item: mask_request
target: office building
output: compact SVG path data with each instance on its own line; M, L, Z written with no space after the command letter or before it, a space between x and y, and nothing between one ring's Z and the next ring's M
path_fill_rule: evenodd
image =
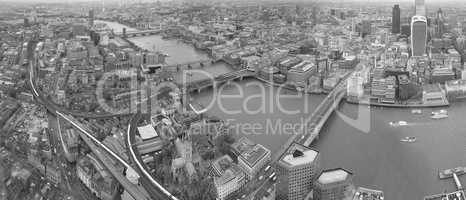
M426 0L415 0L415 15L422 16L426 17L426 10L425 3L424 1Z
M422 98L423 104L426 104L435 105L448 103L448 100L446 99L446 95L444 90L441 88L440 84L425 84L427 85L423 85L423 89Z
M297 143L293 143L280 158L276 166L277 176L277 200L301 200L305 198L312 189L312 184L320 170L320 157L319 152Z
M449 101L455 100L462 99L466 98L466 81L464 80L454 80L452 81L447 81L445 84L445 89L447 97Z
M227 155L225 155L216 160L212 164L212 171L214 174L214 185L216 189L217 195L217 199L222 200L226 199L234 192L242 188L246 184L246 179L245 175L239 167L235 164L234 164L232 159Z
M398 4L393 7L392 16L392 32L393 34L397 34L401 32L401 17L400 19L401 11L399 6Z
M357 99L364 95L364 87L363 85L364 79L359 73L355 73L355 74L350 76L347 81L347 95L349 98L353 98Z
M411 26L411 46L412 56L418 57L423 56L424 56L426 52L427 34L427 21L426 17L422 16L414 16L412 17Z
M145 155L149 154L156 153L162 150L163 146L164 145L162 140L152 125L144 125L146 126L137 127L139 135L136 135L136 139L135 146L136 146L138 151L141 155Z
M94 25L94 10L92 9L90 10L89 11L89 16L88 14L89 20L88 18L89 27L93 27Z
M435 28L435 32L437 37L441 37L445 31L445 19L443 13L443 12L439 7L439 11L438 9L437 14Z
M438 66L434 66L431 73L431 82L436 83L440 83L442 84L446 82L447 81L456 79L455 78L455 74L452 68L447 66L447 67L440 65L436 65Z
M358 31L361 37L365 37L370 34L372 33L372 22L368 20L363 20L358 26Z
M88 154L77 162L77 175L80 181L94 194L100 199L105 200L110 200L115 198L118 194L119 183L112 176L101 164L95 157L90 154Z
M307 85L307 81L317 70L317 69L314 63L304 61L299 64L295 66L290 68L290 69L287 73L287 78L290 83L292 83L297 86L301 86L303 87Z
M340 168L336 169L332 169L323 171L315 182L314 185L314 193L313 191L314 200L342 200L352 196L353 185L352 180L352 173Z
M240 168L244 171L247 176L248 180L252 180L257 173L259 171L268 163L270 162L271 158L271 151L266 148L260 144L256 144L251 141L245 137L243 137L233 144L232 143L232 148L236 155L238 155L238 164Z
M401 27L401 34L403 35L410 36L411 34L411 27L409 23L404 23L406 24L402 24Z
M360 187L358 188L357 188L355 193L353 197L353 200L362 200L360 199L367 200L384 200L384 192L379 190L370 189L361 187Z

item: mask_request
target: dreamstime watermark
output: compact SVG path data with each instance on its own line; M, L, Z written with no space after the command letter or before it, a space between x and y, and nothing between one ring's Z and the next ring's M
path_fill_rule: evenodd
M193 109L190 94L209 88L208 102L201 105L203 111L218 110L228 118L235 119L244 115L257 115L260 122L240 122L228 120L235 132L247 135L267 134L274 135L288 135L306 133L323 127L323 122L331 115L332 111L347 124L365 133L370 133L371 107L361 105L357 106L357 110L350 111L357 114L351 117L338 109L340 101L346 95L346 87L338 87L321 102L312 103L318 99L303 92L292 91L289 86L282 85L273 87L258 81L249 81L242 83L233 80L239 79L242 74L215 77L209 72L198 69L181 71L181 80L176 83L172 81L153 81L149 80L141 81L134 75L129 79L130 91L124 94L113 95L111 100L105 98L105 93L109 91L108 82L115 77L115 73L105 73L97 84L96 95L100 107L109 113L119 114L132 112L152 113L166 106L158 97L165 95L170 91L181 95L178 100L171 95L172 102L183 101L181 109ZM281 119L273 120L270 116L276 114L286 116L296 116L296 120L289 122ZM116 106L114 102L124 99L129 107Z

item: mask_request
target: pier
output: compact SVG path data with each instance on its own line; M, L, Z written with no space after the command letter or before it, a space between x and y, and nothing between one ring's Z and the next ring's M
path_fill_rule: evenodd
M455 183L456 187L456 191L454 192L448 193L445 191L444 193L432 195L424 197L424 200L466 200L465 190L464 189L461 182L458 177L459 176L455 171L452 175L452 177Z

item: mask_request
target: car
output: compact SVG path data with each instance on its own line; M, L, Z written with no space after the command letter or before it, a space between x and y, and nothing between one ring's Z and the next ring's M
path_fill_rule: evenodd
M259 180L262 180L263 178L263 176L261 176L260 175Z
M269 177L269 179L273 178L275 176L275 172L273 172Z
M263 170L266 172L270 169L271 166L269 165Z

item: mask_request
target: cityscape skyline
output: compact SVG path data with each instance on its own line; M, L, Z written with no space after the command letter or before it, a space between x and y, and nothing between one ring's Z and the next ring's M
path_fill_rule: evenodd
M466 158L464 152L466 126L463 121L466 110L466 8L462 4L428 0L317 0L313 1L262 0L254 2L246 0L177 0L173 1L133 0L40 0L34 1L19 0L4 3L0 11L0 183L0 200L275 200L466 200Z

